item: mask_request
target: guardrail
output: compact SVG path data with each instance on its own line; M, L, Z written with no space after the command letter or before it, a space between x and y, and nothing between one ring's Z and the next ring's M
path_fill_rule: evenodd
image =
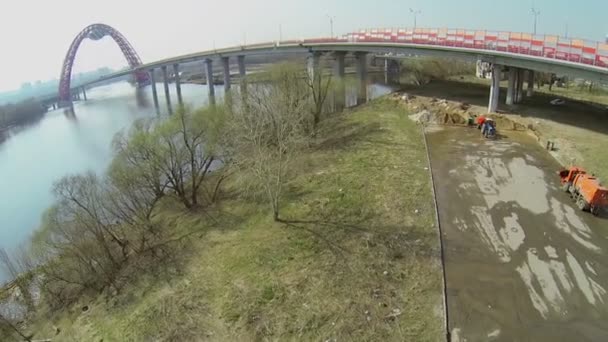
M537 35L528 33L497 31L438 28L371 28L345 34L341 39L351 42L389 42L444 46L470 48L483 50L500 51L561 60L608 68L608 44L582 39L566 38L555 35Z

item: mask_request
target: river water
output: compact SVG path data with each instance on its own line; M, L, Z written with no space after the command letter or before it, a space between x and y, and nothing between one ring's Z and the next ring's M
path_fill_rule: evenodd
M5 133L4 139L0 140L0 188L3 200L0 206L0 247L11 249L24 242L39 225L42 213L54 202L51 190L54 182L66 175L92 170L100 174L108 167L113 155L111 144L113 138L116 133L129 127L138 118L150 117L167 115L167 107L162 84L157 84L159 103L159 110L154 109L151 87L137 90L126 82L120 82L87 90L88 101L74 103L74 115L70 115L63 109L50 111L39 121L29 126L14 128ZM182 84L182 95L185 103L193 107L200 107L208 102L206 85ZM369 90L370 97L377 97L390 92L391 88L375 83ZM224 91L222 86L216 86L216 100L222 101ZM347 104L353 104L356 100L355 91L348 91ZM177 102L174 85L170 84L171 102L174 106ZM0 270L0 284L5 280Z

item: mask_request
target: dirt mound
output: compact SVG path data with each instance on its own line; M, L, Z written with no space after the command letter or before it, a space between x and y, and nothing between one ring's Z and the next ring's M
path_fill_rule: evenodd
M390 98L400 103L410 111L416 113L409 116L409 118L416 122L455 125L465 125L473 122L480 113L473 110L472 106L468 103L453 101L449 101L445 99L430 98L421 96L415 96L405 93L398 92L393 94ZM511 130L524 131L528 128L524 125L512 119L500 114L488 115L495 121L500 130Z
M415 114L407 116L413 121L421 123L446 124L458 124L460 125L467 124L468 120L468 116L463 115L462 113L454 112L447 110L432 111L425 109Z
M498 114L494 114L487 116L492 118L500 129L505 130L525 131L527 129L524 125L505 116Z

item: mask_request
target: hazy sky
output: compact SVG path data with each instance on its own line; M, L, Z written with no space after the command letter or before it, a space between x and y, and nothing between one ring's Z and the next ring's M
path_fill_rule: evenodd
M123 33L135 48L144 62L185 53L240 44L246 39L247 43L277 39L281 24L284 38L295 38L329 35L329 15L334 16L334 32L338 34L365 27L413 26L413 18L408 9L412 7L423 12L418 15L418 27L440 27L479 28L531 32L533 20L530 9L533 5L541 11L538 22L538 33L564 34L567 23L569 35L596 40L603 40L608 32L608 0L500 0L341 0L337 1L321 0L255 0L182 0L160 1L108 0L3 0L0 15L0 38L2 71L0 81L0 90L18 88L23 81L57 78L66 52L72 40L81 29L92 23L101 22L114 27ZM96 42L85 41L78 53L75 72L92 70L102 66L119 67L126 64L117 47L108 37Z

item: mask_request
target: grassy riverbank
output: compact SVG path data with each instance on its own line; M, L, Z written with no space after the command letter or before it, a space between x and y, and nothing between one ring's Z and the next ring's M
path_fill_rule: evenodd
M267 202L251 198L240 190L235 182L228 182L221 203L203 213L191 213L167 203L161 210L162 219L190 236L179 244L180 254L166 272L130 285L120 293L110 297L102 296L80 303L67 312L41 312L31 328L37 339L55 336L56 327L61 331L53 340L70 341L129 341L157 340L178 341L203 340L231 341L268 340L329 340L438 341L442 335L441 276L437 238L424 145L419 128L407 119L407 113L393 101L381 99L367 105L323 121L316 139L308 151L298 156L281 211L284 222L273 222Z

